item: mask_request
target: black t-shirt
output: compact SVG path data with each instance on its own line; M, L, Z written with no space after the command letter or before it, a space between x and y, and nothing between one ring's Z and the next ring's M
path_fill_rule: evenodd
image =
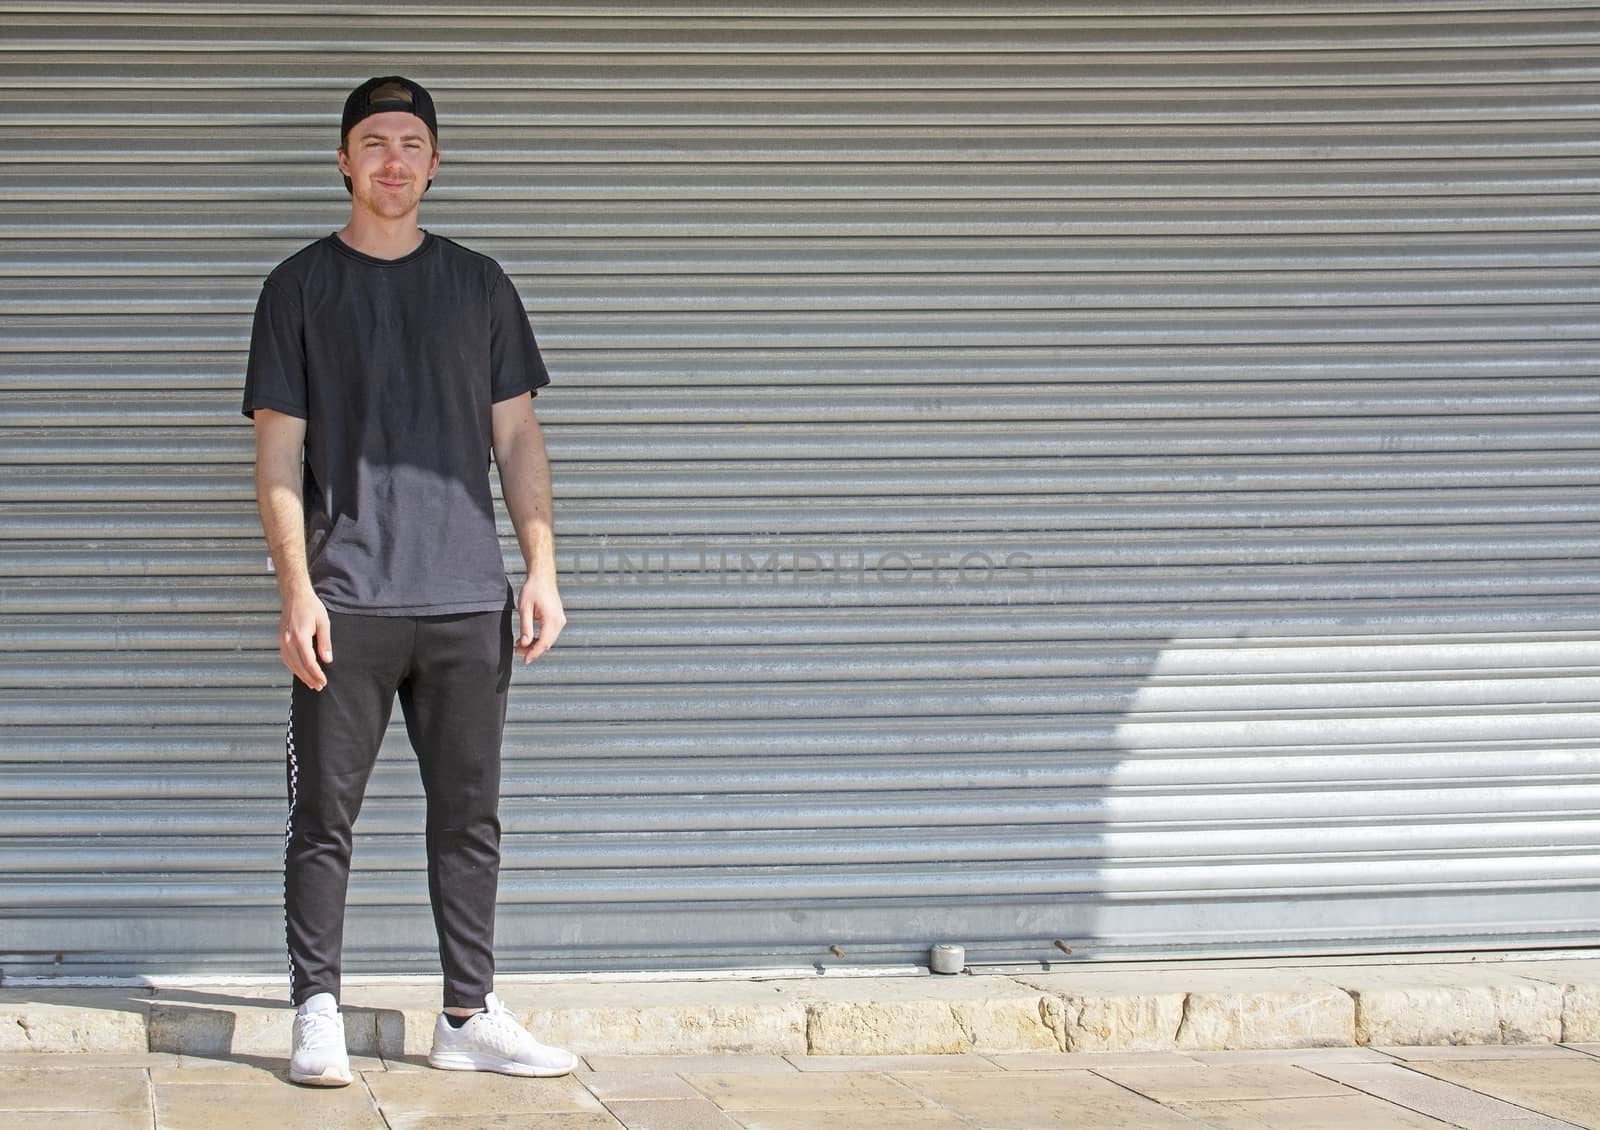
M362 254L331 234L284 261L267 278L256 309L243 401L246 416L263 407L306 419L304 498L308 563L314 589L329 609L369 614L425 615L498 610L505 606L508 584L496 531L489 471L492 444L491 405L548 384L549 379L516 289L495 261L429 232L415 252L389 261Z

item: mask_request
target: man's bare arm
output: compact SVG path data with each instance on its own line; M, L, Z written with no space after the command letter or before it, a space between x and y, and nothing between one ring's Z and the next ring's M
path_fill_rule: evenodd
M286 667L312 690L322 690L327 680L320 664L332 662L331 628L326 610L312 588L306 558L301 462L307 423L301 418L267 409L257 409L254 414L256 449L255 477L258 506L275 571L282 609L279 634L280 654Z
M553 502L547 453L530 395L525 394L494 404L492 420L493 445L504 496L526 566L527 577L518 600L519 633L515 650L529 664L553 646L566 621L557 586L553 530Z

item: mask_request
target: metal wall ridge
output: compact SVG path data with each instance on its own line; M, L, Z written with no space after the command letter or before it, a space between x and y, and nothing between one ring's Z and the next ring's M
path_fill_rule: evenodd
M1195 16L1371 14L1588 9L1593 5L1575 0L1185 0L1003 0L980 4L967 0L877 0L873 3L838 1L790 5L791 18L890 17L900 14L934 17L1118 16L1124 18ZM274 16L296 14L317 16L326 14L325 6L310 0L249 0L243 3L222 3L218 0L26 0L9 0L0 7L0 13L193 15L197 14ZM632 0L599 8L585 0L543 0L523 8L524 14L550 17L577 16L627 21L654 16L750 18L747 5L729 0ZM389 10L410 15L465 16L503 16L504 7L479 0L396 0Z
M430 47L547 53L618 50L659 55L691 55L737 52L822 53L835 56L874 52L953 53L1005 50L1031 52L1049 49L1108 52L1148 49L1153 40L1166 52L1221 52L1257 50L1392 49L1418 45L1443 46L1573 45L1600 36L1592 10L1511 4L1510 11L1458 9L1447 22L1429 18L1431 11L1319 13L1301 16L1280 10L1261 15L1233 12L1161 19L1018 15L998 22L984 14L922 18L910 13L867 19L830 15L828 19L766 15L761 19L610 17L495 12L492 16L453 12L449 26L432 28L429 36L392 28L387 37L389 49L412 52ZM12 50L109 52L125 45L174 51L209 49L226 53L267 46L305 51L328 50L365 26L365 15L290 10L264 22L247 10L209 13L211 20L163 18L164 14L30 12L14 9L9 46Z

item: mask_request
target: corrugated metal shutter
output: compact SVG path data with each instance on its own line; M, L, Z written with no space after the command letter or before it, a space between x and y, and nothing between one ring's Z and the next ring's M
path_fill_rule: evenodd
M369 73L414 73L438 95L446 162L425 222L501 258L518 280L557 378L539 402L555 463L569 633L513 696L500 945L503 969L798 964L920 960L929 942L962 941L975 962L1082 957L1594 943L1600 936L1600 607L1596 229L1600 15L1595 6L1453 0L1299 3L546 4L510 12L441 0L357 16L303 2L166 3L1 3L0 332L4 650L0 657L0 960L6 973L280 968L285 678L272 651L275 602L251 502L249 427L235 414L252 303L269 266L346 215L332 156L341 96ZM398 731L386 748L359 831L349 944L353 969L431 968L415 769Z

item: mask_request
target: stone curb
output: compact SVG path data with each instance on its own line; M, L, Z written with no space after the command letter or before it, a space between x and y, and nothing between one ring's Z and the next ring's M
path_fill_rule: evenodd
M1205 1051L1339 1047L1600 1042L1600 963L1600 959L1219 969L1176 966L1078 967L1058 973L692 981L527 981L502 977L502 992L540 1038L586 1055L895 1055L981 1053ZM290 1020L281 984L257 984L144 988L0 987L0 1052L168 1053L283 1056ZM438 1005L436 988L373 979L347 986L343 1008L351 1053L392 1057L427 1053Z

